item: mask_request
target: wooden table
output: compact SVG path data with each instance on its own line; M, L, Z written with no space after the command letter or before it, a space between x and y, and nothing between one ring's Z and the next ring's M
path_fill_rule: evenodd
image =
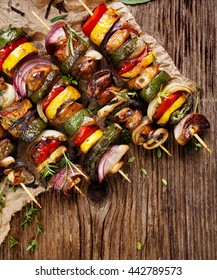
M23 230L20 226L20 221L24 214L24 210L13 217L9 235L19 240L20 244L9 250L7 238L0 248L0 259L150 259L217 259L217 254L216 163L215 153L216 141L215 133L216 113L216 66L215 1L195 0L154 0L145 5L129 6L129 10L133 13L141 27L155 37L159 43L163 45L175 62L180 71L203 87L202 99L199 106L199 112L205 114L211 123L211 129L203 134L205 141L213 151L211 155L203 148L196 152L192 143L182 148L174 141L172 134L166 146L173 155L172 159L164 153L161 159L157 158L156 151L149 152L132 145L128 157L136 156L135 162L126 165L124 169L131 179L133 184L127 183L120 175L108 177L107 182L99 191L90 191L86 199L76 193L69 197L50 191L40 196L39 200L43 208L37 217L45 231L38 237L39 247L32 253L26 250L28 241L34 237L34 225ZM141 167L146 169L147 177L140 172ZM169 184L165 187L161 182L163 177ZM141 250L136 247L137 241L141 243Z

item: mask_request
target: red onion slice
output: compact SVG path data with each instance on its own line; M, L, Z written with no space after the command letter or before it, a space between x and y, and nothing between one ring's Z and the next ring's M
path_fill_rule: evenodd
M101 184L105 177L114 167L121 159L125 153L129 150L129 146L127 145L114 145L116 146L112 146L101 158L98 165L98 175L99 181Z

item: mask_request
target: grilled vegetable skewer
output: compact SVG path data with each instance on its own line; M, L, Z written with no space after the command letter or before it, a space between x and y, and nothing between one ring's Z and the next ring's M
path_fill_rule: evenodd
M156 62L156 56L154 52L150 50L146 44L141 38L138 31L132 26L127 23L117 24L120 17L118 12L102 3L94 9L92 13L83 5L90 15L87 19L82 28L85 35L89 37L92 42L101 47L104 55L117 71L121 78L126 81L126 85L131 89L138 90L140 98L150 103L148 107L148 115L151 120L153 115L149 112L155 107L167 108L168 110L164 110L165 113L162 118L157 120L157 123L164 126L169 120L171 116L175 121L177 123L188 113L190 105L188 96L179 92L168 93L166 84L169 82L170 78L166 72L162 71L159 72L159 66ZM198 138L202 145L209 151L211 151L198 135L194 131L193 135ZM108 14L112 17L112 15L116 15L116 20L111 23ZM166 97L163 103L166 104L161 104L160 96ZM180 111L180 116L178 121L176 117L177 111ZM99 29L103 29L103 31L99 33ZM185 85L178 85L185 88Z

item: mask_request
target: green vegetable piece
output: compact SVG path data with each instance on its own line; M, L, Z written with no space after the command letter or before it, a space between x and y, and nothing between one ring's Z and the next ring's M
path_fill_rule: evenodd
M10 28L2 34L0 36L0 48L2 48L6 46L8 44L22 36L24 36L27 34L24 31L18 28Z
M30 96L31 99L35 104L47 94L57 77L60 75L59 70L53 70L55 71L51 71L47 76L42 86Z
M98 162L102 156L116 140L122 129L118 124L114 123L107 127L105 131L104 130L103 135L99 140L89 152L87 155L85 165L86 163L86 169L92 181L97 181L97 170Z
M168 83L171 78L169 74L164 71L160 71L156 77L152 79L150 83L149 83L147 87L139 92L139 97L145 101L149 103L156 95L160 90L163 87Z
M111 54L111 59L115 67L118 68L121 61L125 60L135 49L137 44L138 38L134 38L127 40L123 45Z
M82 109L72 116L64 125L64 129L67 135L71 136L72 135L77 131L82 124L84 120L85 116L86 117L92 118L93 116L89 110L87 109Z
M34 120L29 124L27 126L26 130L22 132L22 139L26 142L28 143L34 141L39 134L46 128L46 124L41 118L37 118Z
M10 249L16 245L19 244L19 241L15 240L11 235L9 238L9 247Z
M170 126L171 125L174 125L178 123L192 108L193 106L193 99L192 95L189 95L186 101L182 107L171 114L169 121Z

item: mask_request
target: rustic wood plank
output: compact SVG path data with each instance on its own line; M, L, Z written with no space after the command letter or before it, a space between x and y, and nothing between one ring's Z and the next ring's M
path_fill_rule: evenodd
M90 190L88 198L84 198L75 193L70 197L66 197L62 194L56 194L51 191L40 196L39 200L43 208L38 218L45 229L44 233L39 236L39 248L34 253L26 252L27 241L34 237L32 227L22 230L19 224L25 210L15 215L12 221L10 235L20 239L20 245L12 249L8 249L8 237L0 249L0 259L217 259L217 233L216 228L217 220L216 197L216 161L215 157L216 139L215 135L216 113L216 99L215 95L216 83L216 39L215 28L216 18L214 1L194 0L167 0L161 1L155 0L145 5L134 6L128 7L142 28L154 36L166 49L182 73L203 86L202 100L199 106L199 111L207 116L211 123L211 129L204 134L204 139L214 151L210 156L204 148L197 152L191 144L185 147L181 147L176 144L172 134L166 146L174 156L169 159L164 153L161 159L156 158L156 151L149 152L132 145L128 157L135 156L136 161L124 167L125 172L129 174L133 184L128 183L120 176L108 177L107 182L99 191ZM136 249L136 241L141 241L142 247L140 251ZM140 170L141 166L148 172L145 177ZM161 182L162 177L167 180L168 185L164 186Z

